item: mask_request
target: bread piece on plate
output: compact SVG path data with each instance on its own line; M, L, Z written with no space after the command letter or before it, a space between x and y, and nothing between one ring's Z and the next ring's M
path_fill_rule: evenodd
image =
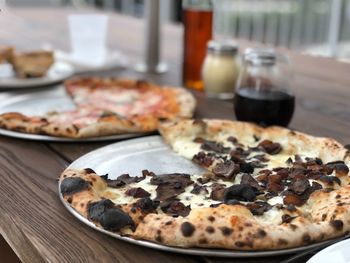
M9 46L0 46L0 63L10 62L13 55L14 49L13 47Z
M19 78L32 78L41 77L45 76L50 68L54 62L54 56L52 51L32 51L34 52L29 52L15 53L13 56L12 63L14 70Z

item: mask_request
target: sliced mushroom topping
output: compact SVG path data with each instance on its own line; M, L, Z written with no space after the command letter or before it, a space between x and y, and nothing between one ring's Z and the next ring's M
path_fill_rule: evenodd
M162 211L173 216L181 216L185 217L186 216L190 213L191 209L190 206L186 206L181 202L177 200L168 200L170 201L165 201L160 204L160 209L161 207Z
M146 198L141 198L134 203L134 207L140 208L143 213L155 213L158 206L159 206L159 202L157 201L153 201L148 197L144 197Z
M245 201L249 201L251 202L255 200L256 196L256 192L253 187L247 184L242 184L238 185L233 185L229 187L225 190L224 197L224 203L228 203L230 200Z
M239 173L240 168L239 165L231 161L226 161L222 163L219 163L214 167L213 172L216 176L222 177L226 179L233 180L235 177L237 173Z
M154 173L147 170L142 170L142 175L143 177L150 176L155 176L155 174Z
M191 191L191 193L198 195L199 194L207 194L209 193L206 186L200 185L196 183L194 183L193 188Z
M214 183L210 186L212 187L212 191L210 195L210 198L213 200L218 201L222 201L224 198L225 191L226 189L226 185L218 183Z
M201 175L203 176L199 178L198 177L197 181L202 184L206 184L212 180L215 176L214 174L210 173L205 173Z
M241 180L240 184L245 184L249 185L254 188L258 191L264 190L263 189L263 187L259 185L259 184L251 175L247 174L243 174Z
M128 184L135 183L139 182L145 179L145 176L138 177L134 176L132 177L128 174L123 174L119 176L118 175L117 179L113 180L107 179L106 181L108 186L113 188L117 188Z
M163 201L169 199L174 198L178 195L184 192L186 187L192 184L194 182L190 179L190 175L186 174L175 173L173 174L159 175L153 176L151 180L150 179L150 183L157 186L156 190L157 194L156 201Z
M291 205L300 206L304 204L305 202L305 200L304 200L299 196L295 194L289 193L291 194L286 195L283 200L284 204L287 205Z
M310 184L308 179L302 179L300 180L295 180L289 187L289 189L293 191L293 192L297 194L301 194L305 192L309 187L310 189Z
M283 191L284 187L284 186L277 183L272 182L268 182L267 187L267 189L270 193L277 194L282 191Z
M229 147L224 147L222 143L219 143L214 141L206 140L204 138L203 144L202 142L201 149L202 149L206 151L210 151L218 153L229 153L230 149Z
M322 176L317 180L319 180L324 183L330 186L333 186L335 182L336 183L340 186L341 186L341 181L338 177L334 176L328 176L324 175Z
M330 162L325 165L331 169L336 171L336 175L339 176L346 176L349 172L349 167L342 161L338 161L334 162Z
M127 196L131 196L135 198L140 198L149 197L151 194L142 188L140 187L136 187L138 188L132 188L128 189L125 193Z
M251 163L247 162L242 162L242 164L241 162L239 166L240 168L240 172L247 173L253 173L254 171L254 167Z
M197 154L193 156L192 160L196 163L205 167L208 167L213 164L214 159L212 155L206 153L202 151Z
M263 215L264 213L272 208L272 206L266 202L257 201L253 203L250 203L246 204L246 207L251 211L253 215Z
M281 144L272 142L273 141L268 140L264 140L257 145L260 147L266 152L271 155L274 155L279 153L280 151L281 153L282 148Z

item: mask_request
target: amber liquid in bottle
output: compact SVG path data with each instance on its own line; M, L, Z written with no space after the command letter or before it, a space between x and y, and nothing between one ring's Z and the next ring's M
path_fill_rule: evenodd
M203 90L203 84L201 76L201 70L202 64L206 55L207 46L207 42L212 38L212 21L213 15L211 10L190 9L186 9L183 11L184 31L184 47L183 70L183 80L184 86L195 89L199 90Z

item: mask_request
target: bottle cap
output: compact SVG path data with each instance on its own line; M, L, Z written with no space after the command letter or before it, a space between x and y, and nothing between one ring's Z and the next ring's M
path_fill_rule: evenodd
M218 41L210 40L207 45L207 49L210 53L215 54L230 54L234 55L237 54L238 50L238 44L232 41L227 41L229 40L223 41Z
M254 65L274 65L276 61L276 53L273 49L263 48L249 48L245 50L244 55L244 60L249 62L253 64Z

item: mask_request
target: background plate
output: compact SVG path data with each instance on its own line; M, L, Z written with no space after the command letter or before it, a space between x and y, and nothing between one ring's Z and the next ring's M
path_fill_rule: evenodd
M174 153L168 146L164 144L160 136L152 136L145 138L141 138L115 143L91 152L81 157L72 163L68 168L91 168L98 174L104 174L108 173L110 179L114 179L121 174L128 173L132 176L140 176L142 170L146 169L156 173L172 173L176 172L193 174L204 173L203 169L192 162ZM124 237L97 227L91 222L78 213L68 204L64 200L59 190L60 198L66 208L79 220L94 229L108 235L127 242L155 249L172 252L195 255L222 257L252 257L273 256L294 253L324 245L331 241L323 242L306 246L288 249L265 251L239 251L219 249L193 248L181 248L162 245L153 242L137 240L128 237Z
M38 90L20 95L8 96L3 98L0 105L0 113L11 112L19 112L28 115L41 115L51 111L59 111L74 110L75 106L69 96L65 92L63 86L58 86L48 90ZM21 133L0 128L0 135L3 135L17 138L42 141L67 142L90 142L114 140L143 136L151 133L131 133L97 137L76 139L78 138L70 138L33 134Z
M349 251L350 244L350 240L345 240L338 243L332 245L322 250L311 258L307 263L326 263L330 262L343 263L349 263L350 261L350 249Z
M74 74L74 69L72 65L68 63L64 62L55 62L51 67L46 76L38 78L21 79L14 76L14 73L10 67L6 64L0 65L0 88L7 89L9 88L14 89L19 89L35 87L55 84L60 82L70 77Z

